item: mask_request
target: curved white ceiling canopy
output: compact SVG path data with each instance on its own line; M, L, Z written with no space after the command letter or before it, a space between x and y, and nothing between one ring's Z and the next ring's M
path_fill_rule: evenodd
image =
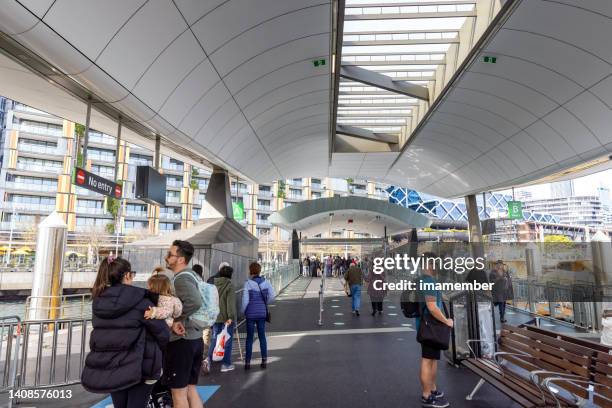
M50 1L4 1L0 13L0 30L82 84L102 100L160 133L162 137L252 180L265 181L308 174L326 175L330 103L330 2L325 0L216 0L202 1L180 0ZM75 114L67 112L58 100L55 104L43 104L47 110L73 120ZM308 162L297 160L306 147L321 158ZM5 94L25 103L37 99L24 90L22 97ZM9 87L7 77L0 81L0 94ZM314 66L313 60L328 60L326 65Z
M395 26L375 24L369 19L381 8L371 4L361 11L355 4L366 0L347 0L347 6L354 4L344 38L353 45L344 47L342 62L408 80L415 74L422 79L410 82L429 86L429 94L439 95L427 113L416 115L416 100L383 92L358 83L348 82L340 88L339 123L396 135L409 139L400 151L352 152L330 154L332 3L321 0L140 0L88 1L66 0L6 0L0 9L0 30L96 94L104 102L159 133L169 142L258 183L283 178L318 176L364 178L386 182L445 197L499 189L532 182L588 162L606 160L612 153L612 46L612 2L599 0L508 0L506 9L441 94L432 80L435 67L450 63L444 42L457 45L458 18L471 19L482 1L465 0L469 7L450 14L454 26L433 30L430 21L444 18L419 18L408 5L400 18L416 17L412 26L396 37L374 31L394 31ZM28 81L15 63L0 57L0 93L68 119L82 121L85 109L37 80ZM114 135L110 119L94 119L93 126ZM403 129L416 128L412 134L399 132L402 115L408 115ZM460 0L449 0L438 11L454 7ZM484 63L483 56L496 56L496 64ZM323 59L327 64L315 66L312 61ZM393 45L369 45L377 41Z

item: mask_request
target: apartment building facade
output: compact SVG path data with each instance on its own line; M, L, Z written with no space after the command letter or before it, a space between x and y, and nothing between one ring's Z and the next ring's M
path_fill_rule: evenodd
M71 173L76 161L74 155L76 139L75 124L14 101L1 99L3 126L1 142L2 164L0 171L0 231L15 233L31 230L45 216L55 210L63 216L71 234L89 234L93 232L120 235L122 239L132 236L144 236L187 227L202 217L202 204L209 184L210 170L193 166L171 157L163 156L160 171L166 176L166 205L162 207L151 205L135 198L136 167L140 165L152 165L154 152L124 141L118 144L116 138L93 130L90 131L86 167L90 171L102 177L123 182L124 199L115 218L106 210L104 196L73 186ZM289 233L272 226L268 218L273 212L303 200L352 194L387 200L386 186L364 180L346 180L323 178L302 178L279 181L266 185L248 184L241 180L231 180L232 201L243 204L245 218L240 222L252 233L268 243L289 240ZM285 245L275 244L280 251Z

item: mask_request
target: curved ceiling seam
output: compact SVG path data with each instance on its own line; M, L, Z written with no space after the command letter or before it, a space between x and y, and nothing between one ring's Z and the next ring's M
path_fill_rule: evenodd
M593 14L601 16L612 20L612 16L609 16L605 14L583 7L578 6L574 4L569 4L562 1L554 0L541 0L542 2L556 4L562 5L568 7L574 8L580 10Z
M187 28L183 31L171 41L160 52L146 68L142 74L139 77L130 90L131 93L138 85L143 78L147 73L164 53L167 50L184 34L189 30ZM207 59L205 55L199 62L194 65L198 67L201 63Z
M514 137L517 134L532 126L543 118L549 115L560 107L560 105L556 107L545 113L542 117L538 117L531 114L534 118L534 121L533 121L525 127L523 127L520 131L516 133L511 135L510 138ZM578 155L578 153L571 145L566 138L553 128L549 126L546 122L543 122L558 136L571 148L575 155ZM472 90L470 88L461 88L465 89ZM483 92L481 92L487 94L489 93ZM492 96L496 95L488 94ZM460 128L464 130L466 129Z
M227 85L221 76L217 68L212 60L210 60L209 56L204 48L202 44L193 31L192 27L190 25L189 29L199 45L206 56L210 61L211 66L216 73L219 78L221 78L221 82L228 92L239 110L251 128L255 137L259 142L261 147L276 170L280 178L282 178L282 173L276 164L259 137L246 117L246 116L238 104L235 98L231 93ZM174 1L173 3L175 7L187 25L189 25L185 17Z
M282 115L275 116L274 118L256 127L258 131L270 124L278 120L282 119L288 115L292 113L307 109L313 107L321 105L327 105L326 103L322 102L317 102L317 103L301 106L298 107L289 111L286 111L282 113Z
M578 87L583 89L587 89L589 87L585 87L569 76L562 73L548 66L536 62L523 57L521 57L514 55L497 52L497 51L491 49L487 51L495 54L497 56L502 56L506 58L514 59L533 65L537 66L553 73L571 82Z
M250 118L250 120L255 120L261 116L265 114L276 107L294 99L297 99L318 93L322 93L323 92L328 93L327 85L326 84L326 89L322 89L318 90L310 91L293 96L289 98L283 100L271 106L265 110L261 112Z
M526 127L527 128L538 122L542 122L552 130L565 141L566 144L574 151L575 157L581 157L579 153L577 153L564 137L557 132L545 121L540 117L538 120ZM481 157L487 154L492 150L498 148L500 144L494 146L473 160L477 160ZM555 165L558 167L562 165L556 160L555 163L545 167L545 169ZM528 177L532 174L537 173L537 171L533 171L535 172L528 173L521 176L523 178ZM423 188L426 188L432 186L436 183L443 179L443 178L435 181L435 182L428 185ZM510 183L509 185L512 185L513 180L509 180L508 183ZM453 171L458 171L462 169L459 167ZM512 135L513 137L517 135ZM553 111L549 112L550 113Z
M473 104L461 101L455 101L449 98L445 99L445 103L456 104L467 106L479 110L481 110L501 119L514 127L518 128L522 127L518 124L510 120L504 116L498 113L482 107L478 105Z
M316 123L300 127L292 130L292 132L296 133L305 129L309 129L308 128L317 126L326 125L326 123L324 122L318 122L320 123ZM267 140L271 134L267 134L269 135L264 136L265 140ZM272 143L273 142L277 139L272 139ZM318 133L320 132L315 132Z
M317 74L299 78L283 84L274 88L268 90L262 94L258 95L254 100L243 106L239 105L242 109L248 109L252 105L258 102L265 97L270 94L274 92L287 86L292 85L299 82L315 78L322 76L328 76L328 73L323 73L321 74Z
M531 86L514 79L512 79L499 75L474 71L468 71L468 73L477 75L481 75L498 79L503 81L507 81L525 88L544 97L558 106L560 106L567 101L558 102L554 99L548 95L536 89Z
M176 91L193 72L198 68L205 62L210 61L206 58L196 65L187 73L184 76L177 84L173 90L169 93L160 106L158 111L162 111L168 101L174 94ZM211 87L203 92L206 92L216 85L220 81L216 81ZM196 103L200 101L203 96L202 95ZM195 104L189 110L188 114ZM184 116L181 120L181 123L184 118Z
M456 135L460 134L459 132L454 134L445 133L438 130L427 129L428 132L433 134L437 134L444 137L450 138L457 137ZM466 141L466 140L459 139L461 143L467 145L473 150L477 152L481 152L482 151L479 146ZM438 124L442 124L444 123L438 122L428 122L431 123ZM445 125L449 127L451 126Z
M328 35L330 34L329 30L324 32L322 32L311 34L293 39L277 45L264 50L261 52L253 56L242 62L234 67L224 75L222 76L218 73L220 78L224 79L232 73L237 69L254 59L264 54L269 51L292 43L293 42L305 39L322 35ZM212 59L211 62L212 65Z
M434 142L432 143L443 144L448 147L448 143L444 143L438 138L442 137L443 138L448 135L433 131L428 131L431 135L427 140ZM461 148L456 144L452 146L460 151L464 156L468 157L472 156L470 154L466 154L465 148L467 148L468 153L470 151L474 152L473 145L469 145L469 143L465 143L464 141L460 141ZM424 143L419 144L421 145L415 145L415 147L422 146L420 148L431 147ZM479 152L475 151L476 155ZM432 149L436 149L433 146Z
M312 115L304 117L300 119L285 125L279 127L267 133L267 136L269 136L288 126L302 121L308 119L325 115L327 114L315 114L317 115Z
M14 0L14 2L18 4L28 12L35 18L34 24L30 27L22 31L13 33L6 33L10 36L22 35L29 32L30 31L37 27L38 24L42 22L42 18L39 17L20 1L18 0ZM43 19L44 17L55 3L55 0L52 4L44 14Z
M191 138L193 139L197 138L204 129L209 122L211 120L212 120L219 111L230 102L234 100L231 96L226 99L220 104L217 107L204 122L195 132L193 137ZM240 111L239 107L236 104L236 108Z
M316 8L324 5L328 5L330 2L326 2L291 10L286 12L267 19L260 22L254 25L235 35L208 53L209 56L213 56L217 51L224 47L228 44L244 34L256 28L266 24L272 21L289 15L295 13L313 8Z
M555 37L540 33L526 30L505 27L501 30L505 30L525 33L549 39L569 46L579 50L594 57L599 60L609 65L612 65L612 63L606 60L594 53L579 46Z
M312 61L314 59L320 58L327 57L327 55L319 55L297 60L276 68L273 70L265 73L249 82L240 89L236 90L235 94L237 95L243 91L244 89L248 87L267 76L276 72L282 69L287 68L294 65L308 61ZM224 78L228 76L226 75Z
M495 98L512 105L517 108L518 108L529 115L534 119L538 120L538 116L537 116L523 106L515 102L492 93L477 89L465 87L460 87L458 86L454 88L456 89L466 90L472 92L479 93Z
M221 80L218 80L212 84L208 89L204 90L204 91L201 95L193 104L187 111L183 117L180 120L176 126L178 128L182 125L185 120L192 112L195 108L209 93L210 92L220 84ZM226 101L222 102L225 103Z
M118 35L128 23L145 5L149 3L149 0L145 0L123 23L107 42L107 43L98 54L98 55L91 61L97 65L97 61L117 35Z

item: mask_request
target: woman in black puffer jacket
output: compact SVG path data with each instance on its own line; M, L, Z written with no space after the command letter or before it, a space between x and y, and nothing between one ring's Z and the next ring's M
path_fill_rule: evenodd
M102 261L93 289L92 321L93 329L90 339L90 352L87 356L81 378L83 387L93 393L110 393L115 408L142 408L146 406L154 383L160 378L162 369L162 352L169 340L169 330L164 320L144 319L145 310L157 303L154 295L142 288L132 286L134 274L128 261L120 258L113 259L109 257Z

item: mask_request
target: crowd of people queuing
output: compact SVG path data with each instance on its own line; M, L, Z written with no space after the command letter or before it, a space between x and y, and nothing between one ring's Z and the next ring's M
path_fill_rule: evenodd
M155 268L144 289L133 285L135 273L126 259L110 257L102 260L93 289L91 350L86 359L81 381L86 390L97 393L110 393L115 408L145 408L152 395L165 395L176 408L204 407L196 387L201 373L210 373L217 336L226 332L230 337L225 343L220 372L235 370L232 360L232 339L238 316L235 285L232 279L234 270L228 262L222 262L216 272L204 282L202 265L189 266L195 249L189 242L177 240L173 242L165 257L166 266ZM429 408L444 408L450 405L436 383L437 365L448 338L431 340L431 336L448 337L455 323L446 314L440 290L431 290L421 294L420 300L413 302L417 339L421 346L420 380L422 391L421 406ZM385 273L373 273L372 260L328 255L322 258L306 256L301 262L303 277L337 277L343 282L347 296L351 297L351 309L354 316L360 316L361 292L365 283L371 303L371 316L382 315L387 290L380 290L387 278ZM260 343L262 370L267 367L266 323L269 319L268 304L276 298L273 287L261 274L261 264L254 262L249 265L249 279L244 283L239 311L246 321L246 355L243 368L250 371L255 330ZM491 297L499 310L500 320L505 323L505 303L513 298L511 275L503 261L497 261L489 274L483 270L471 270L466 279L494 283ZM418 279L435 284L439 276L433 265L428 264L421 272ZM438 321L449 332L421 333L420 326L429 327L431 321ZM206 312L214 311L211 321L206 319Z
M175 240L165 256L165 267L155 267L145 289L134 285L135 272L128 261L122 258L109 256L101 262L92 291L92 331L90 339L90 351L86 358L81 377L82 386L90 392L110 394L115 408L142 408L148 406L152 394L161 398L176 408L200 408L204 405L196 388L200 375L210 371L217 336L225 329L230 336L225 343L220 372L227 372L236 369L232 362L232 339L237 320L236 290L232 278L234 269L227 261L220 264L218 270L207 282L203 280L203 267L197 264L190 266L194 252L194 246L187 241ZM249 371L256 327L260 345L262 370L267 367L266 322L269 318L267 305L275 299L274 287L261 275L261 264L254 262L249 265L249 279L244 283L240 308L246 320L246 356L244 368ZM207 353L204 339L210 337Z

